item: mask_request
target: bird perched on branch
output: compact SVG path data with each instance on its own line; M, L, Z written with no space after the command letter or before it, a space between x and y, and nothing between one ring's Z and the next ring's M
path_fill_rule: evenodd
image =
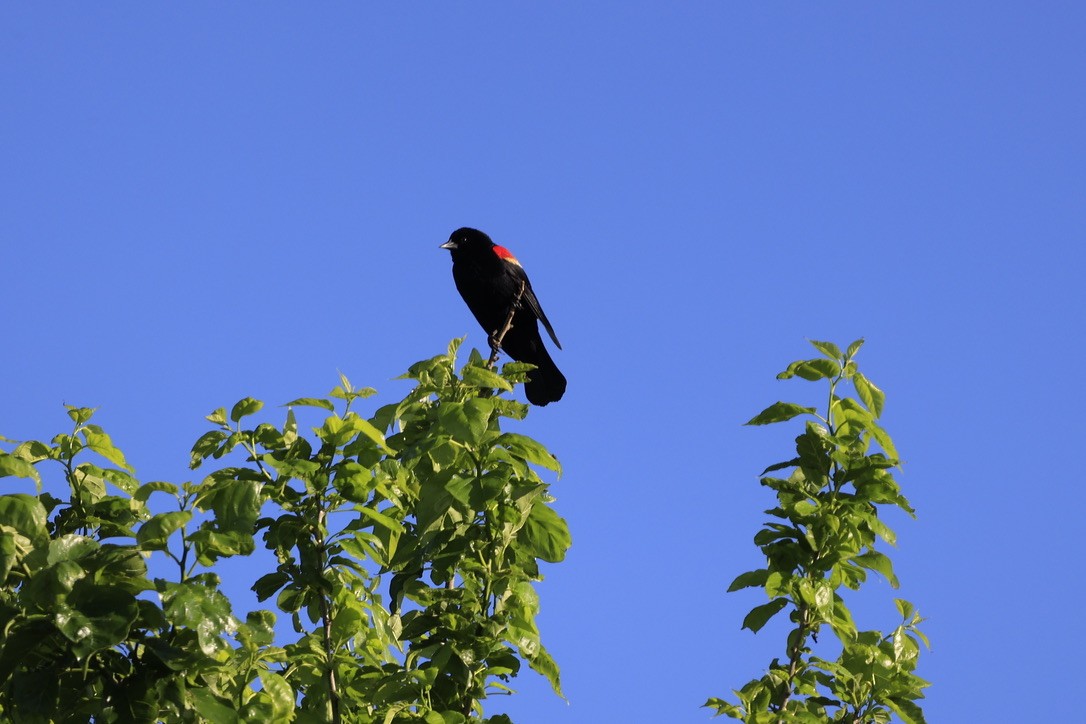
M455 284L469 309L483 328L495 353L498 345L515 360L536 365L537 369L529 372L525 390L528 401L541 406L562 398L566 388L566 380L553 361L542 341L537 322L541 321L557 347L561 347L550 323L542 309L525 272L519 262L509 250L496 244L484 232L465 227L454 231L447 242L439 247L451 251Z

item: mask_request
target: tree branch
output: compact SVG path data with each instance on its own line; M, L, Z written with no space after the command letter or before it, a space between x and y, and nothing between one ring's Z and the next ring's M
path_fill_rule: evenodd
M323 640L327 662L327 681L329 692L329 711L332 724L340 724L342 720L340 708L340 697L336 673L335 652L331 632L331 623L332 613L327 594L322 590L317 590L321 617ZM328 572L326 568L326 535L325 531L326 511L323 498L318 493L317 500L317 527L315 533L319 573L324 580L328 580Z
M486 366L492 369L497 361L499 355L501 344L505 336L513 325L513 320L516 310L520 307L520 303L526 288L526 281L522 280L518 291L513 301L510 306L507 317L504 324L501 329L491 334L488 340L491 350L491 355Z

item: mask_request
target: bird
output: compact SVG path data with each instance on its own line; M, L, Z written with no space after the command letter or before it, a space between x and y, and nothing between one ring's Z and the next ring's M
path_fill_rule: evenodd
M525 386L526 397L531 404L542 406L561 399L566 389L566 379L552 359L540 335L538 321L542 323L557 348L561 347L551 324L541 307L525 271L514 255L505 247L495 244L487 234L474 228L462 227L453 232L440 248L450 250L455 285L469 309L487 334L492 343L505 324L512 306L521 295L512 319L512 325L501 340L500 347L515 360L536 365L537 369L530 371Z

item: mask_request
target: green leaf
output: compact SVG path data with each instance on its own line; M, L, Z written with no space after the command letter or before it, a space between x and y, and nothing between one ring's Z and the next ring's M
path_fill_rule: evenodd
M716 697L710 697L702 707L704 708L717 709L713 716L727 715L732 718L739 719L744 719L744 710L740 707Z
M341 447L348 442L354 433L347 420L337 415L333 415L326 418L322 426L317 432L318 435L323 442L336 447Z
M535 671L545 677L550 683L554 692L559 696L565 698L561 688L559 668L556 663L546 650L540 647L534 655L528 657L529 666Z
M829 359L835 362L841 359L842 355L840 350L837 345L831 342L824 341L808 340L812 346L813 346L821 352Z
M256 593L258 601L264 601L276 592L290 581L290 577L287 573L280 571L276 571L262 576L252 585L251 589Z
M49 534L46 526L47 514L44 507L36 497L25 494L9 494L0 496L0 525L9 526L31 541L34 546L45 546L49 539Z
M767 575L764 585L767 595L771 598L776 598L787 595L791 589L792 585L792 575L783 573L778 570L774 570Z
M541 502L537 502L532 508L519 537L524 541L527 552L542 560L554 563L563 560L566 552L572 543L567 523L553 509Z
M136 533L136 538L142 548L146 550L161 550L167 547L167 542L170 535L181 528L191 520L192 516L191 511L183 510L156 514L144 523Z
M486 432L493 409L493 401L488 398L474 398L465 403L453 402L443 402L438 411L438 419L442 427L456 440L472 444L478 443Z
M355 389L344 373L339 372L340 385L333 389L329 394L330 397L344 400L349 403L359 398L366 398L376 394L376 390L369 387L359 389Z
M122 452L114 446L109 435L96 425L86 425L82 432L87 447L119 467L131 472L132 468L128 465Z
M783 469L799 466L802 462L801 458L794 458L791 460L777 463L768 467L759 474L759 477L764 476L768 473Z
M885 555L880 552L874 550L870 550L866 552L853 557L852 561L864 568L878 572L886 578L890 584L895 589L899 587L899 583L897 578L893 571L891 560Z
M923 713L922 709L913 701L904 697L895 696L886 699L885 704L901 719L904 724L926 724L926 720Z
M243 417L254 414L263 408L263 402L249 397L246 397L235 404L232 409L230 415L230 419L235 423L240 421Z
M78 582L67 601L72 608L63 607L55 616L56 627L73 643L72 652L80 659L96 651L116 646L128 638L129 632L138 615L138 605L133 595L108 584L99 586L91 584L89 578Z
M166 492L172 495L177 494L178 488L175 484L163 481L153 481L142 485L133 493L133 498L141 502L146 502L153 492Z
M741 629L749 629L753 632L756 633L775 615L788 605L788 599L782 597L773 600L766 604L761 605L751 610L744 619Z
M835 361L824 359L813 359L793 362L782 372L777 375L777 379L782 380L797 376L809 381L815 381L821 379L832 379L840 374L840 367Z
M856 373L852 380L854 385L861 400L871 413L874 419L878 419L882 415L885 399L885 393L860 373Z
M838 595L834 593L832 611L829 622L835 634L846 646L856 639L857 633L856 626L850 611L842 598Z
M877 535L890 545L896 545L896 534L873 513L864 519L871 530L871 531Z
M561 466L557 459L541 444L532 438L514 433L503 433L497 440L497 444L503 446L516 456L530 463L538 465L561 474Z
M277 597L276 605L281 610L285 612L292 613L298 611L305 603L305 593L293 585L291 585L281 591Z
M210 422L217 425L226 426L227 421L225 408L218 408L204 418Z
M216 524L225 530L251 533L253 525L259 516L262 501L260 479L247 479L253 472L243 469L227 468L220 472L224 477L211 484L204 484L194 504L201 510L214 510ZM235 475L247 476L234 479L225 477Z
M210 689L193 687L186 690L186 695L191 698L193 705L203 721L212 722L219 724L236 724L239 720L238 715L232 703L225 699L215 696Z
M373 442L387 454L393 454L392 449L388 446L383 433L378 428L368 421L351 412L349 416L353 429L354 429Z
M455 360L459 349L466 339L466 335L465 337L455 338L451 340L447 348L447 357L451 360Z
M44 459L50 458L52 450L48 445L36 440L31 440L19 443L12 453L15 457L30 463L34 463ZM0 439L7 440L1 436Z
M865 340L861 338L851 343L847 349L845 356L850 359L854 357L859 350L863 345Z
M0 529L0 586L5 585L9 574L15 563L19 557L19 546L13 533Z
M97 408L78 408L67 404L64 405L68 412L69 417L78 425L82 425L90 420Z
M82 463L76 468L82 475L81 479L86 478L92 478L97 481L108 481L119 489L132 496L137 490L140 484L132 475L122 470L110 468L104 469L90 463ZM100 490L105 493L104 486Z
M329 400L321 398L299 398L285 404L286 407L301 406L306 406L322 408L330 411L334 411L334 404Z
M402 523L378 511L366 506L358 506L355 511L366 517L390 531L398 534L402 532L404 528Z
M67 534L50 541L46 560L47 564L51 566L64 561L77 561L100 548L98 541L87 536L72 534Z
M388 446L383 434L371 423L353 412L349 412L345 417L333 415L326 418L323 426L317 432L322 440L337 447L342 447L359 434L373 442L386 454L394 454Z
M869 432L888 457L896 461L899 460L895 445L887 432L879 425L872 422L868 428Z
M465 383L475 387L486 388L499 389L507 391L512 391L513 387L510 383L497 373L485 367L470 365L466 365L461 371L462 378Z
M805 407L797 404L784 402L779 401L770 406L757 415L746 423L746 425L764 425L789 420L799 415L806 414L814 415L816 411L814 407Z
M28 478L34 480L39 490L41 485L41 479L40 475L32 464L4 451L0 451L0 477L5 477L12 476L24 478Z
M198 530L187 536L187 540L192 544L201 565L211 567L219 558L243 555L250 555L255 549L255 542L252 534L241 531L219 532L209 527L205 522Z
M229 600L218 590L211 588L191 580L184 583L167 583L163 595L163 609L170 623L191 629L196 633L200 650L206 656L213 657L229 651L231 646L222 638L237 631L237 622L232 615Z
M267 693L272 706L271 721L278 722L285 722L290 720L294 712L295 693L287 682L281 675L267 671L259 673L259 678L261 682L263 691Z
M765 585L767 577L770 572L766 569L761 569L744 573L735 578L726 591L731 592L749 587L760 587Z
M229 438L229 433L223 430L212 430L203 434L194 444L191 451L190 460L190 469L197 469L206 457L219 455L222 444Z
M267 610L250 611L247 615L245 625L239 628L239 640L243 638L255 646L270 646L276 637L274 629L276 618L275 614Z

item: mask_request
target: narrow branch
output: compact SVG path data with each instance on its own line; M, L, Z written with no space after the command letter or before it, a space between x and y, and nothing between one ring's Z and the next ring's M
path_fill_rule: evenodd
M500 330L491 335L488 340L491 348L491 355L487 364L487 368L493 368L498 358L501 344L505 336L513 325L513 320L516 310L518 309L526 287L526 282L522 280L518 291L513 301L510 306L507 317L503 326Z
M327 675L332 724L341 724L340 701L335 664L335 653L331 631L331 609L327 594L322 590L318 590L318 597L321 614L324 646L327 659ZM318 569L322 577L328 575L325 570L326 560L325 544L326 546L325 523L326 514L323 497L317 494L318 514L316 537L316 545L318 560Z
M796 638L794 645L789 653L790 659L787 680L787 686L781 699L777 704L777 711L783 711L792 695L794 687L794 681L801 663L802 655L809 632L809 609L807 605L801 602L800 607L800 618L798 627L796 631Z

